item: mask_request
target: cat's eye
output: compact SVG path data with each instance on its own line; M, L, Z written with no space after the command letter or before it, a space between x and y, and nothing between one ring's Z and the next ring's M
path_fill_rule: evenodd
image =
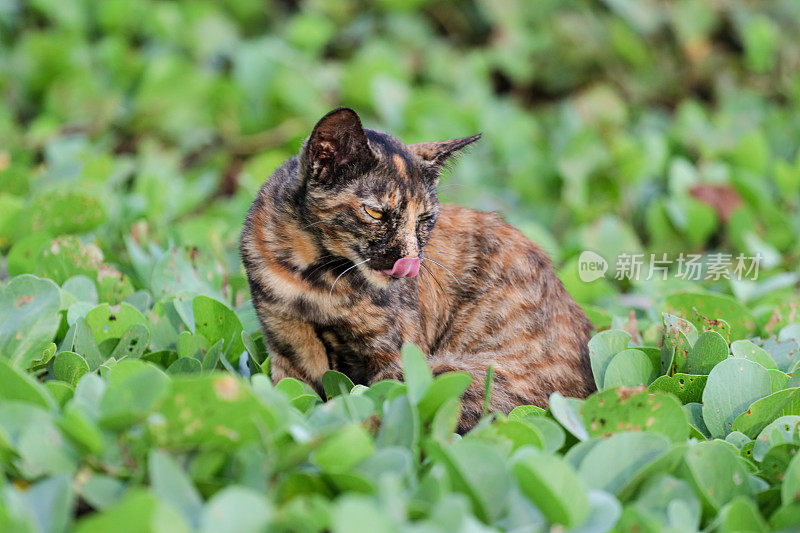
M364 206L364 208L367 214L374 219L379 220L380 220L384 217L384 213L383 213L368 206Z
M427 212L422 214L419 217L419 221L425 221L429 220L433 217L433 213Z

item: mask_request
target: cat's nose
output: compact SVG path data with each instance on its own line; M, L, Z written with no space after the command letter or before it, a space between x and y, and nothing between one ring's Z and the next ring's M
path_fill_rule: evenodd
M417 257L403 257L396 261L392 269L383 270L382 272L395 278L412 277L416 276L418 274L420 266L420 259Z

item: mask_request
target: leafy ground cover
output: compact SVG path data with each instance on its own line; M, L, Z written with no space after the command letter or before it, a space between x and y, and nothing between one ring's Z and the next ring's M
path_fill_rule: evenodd
M294 531L455 530L684 531L796 530L800 525L800 412L798 260L800 256L800 122L800 11L796 2L607 1L351 1L123 2L34 0L0 5L0 531ZM281 161L292 155L320 115L341 103L356 107L369 124L412 142L484 132L484 139L443 177L441 199L500 211L551 254L563 280L598 328L589 348L599 392L584 401L554 395L547 410L527 406L486 420L463 438L452 435L465 375L431 376L413 346L403 352L407 382L356 386L339 373L326 376L324 399L294 379L271 385L267 352L252 309L236 248L241 221L258 186ZM579 266L584 252L608 270L592 281L583 280ZM758 271L741 276L732 271L737 255L761 258ZM643 253L642 275L623 270L620 258ZM684 276L687 255L699 257L699 275ZM652 276L651 256L668 265ZM731 271L713 271L726 255Z

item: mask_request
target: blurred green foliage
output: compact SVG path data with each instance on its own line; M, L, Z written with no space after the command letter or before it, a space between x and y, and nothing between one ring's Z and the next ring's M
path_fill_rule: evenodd
M618 290L644 292L657 298L668 290L602 280L588 286L577 281L575 257L582 249L595 250L612 263L619 252L681 253L719 250L765 256L766 272L793 272L764 290L718 283L714 290L759 298L795 283L800 225L800 123L795 119L800 108L800 5L790 0L763 3L682 1L406 1L210 2L122 2L37 0L29 2L6 1L0 10L0 246L29 245L30 236L76 234L99 245L107 259L131 275L124 239L198 248L235 276L241 276L235 244L242 218L255 191L278 164L295 153L317 119L333 106L352 105L370 126L392 132L406 142L450 138L482 131L485 138L443 178L442 199L503 213L564 265L564 281L582 303L612 305Z
M404 511L447 530L452 516L467 516L464 527L565 524L602 527L706 527L728 532L745 522L754 530L798 523L796 414L795 344L800 243L800 3L690 0L412 0L204 1L0 0L0 378L3 382L0 464L14 476L0 479L5 505L23 515L0 514L0 520L51 521L42 530L61 531L71 522L76 494L91 508L112 510L82 522L83 531L107 530L106 518L132 517L221 532L220 516L244 529L263 527L350 530L353 514L388 523L396 487L380 476L386 470L409 471ZM604 385L644 384L679 397L689 423L665 404L662 436L626 433L605 439L575 402L557 396L546 416L532 408L482 428L463 445L450 442L462 375L434 382L432 399L408 398L398 386L359 388L341 376L330 377L331 396L342 386L351 393L324 405L297 381L272 387L260 377L242 389L236 418L218 410L207 415L246 433L247 446L223 453L226 434L213 433L210 422L194 437L183 430L177 398L185 392L213 405L216 384L237 388L221 375L179 378L219 368L269 374L269 362L247 292L236 245L242 221L258 187L282 161L294 154L319 117L339 104L356 108L368 126L390 132L407 143L485 134L442 178L441 199L501 213L551 254L565 284L600 329L617 328L594 337ZM705 254L761 255L759 280L613 279L614 264L620 253ZM728 349L749 367L763 390L732 408L721 400L730 389ZM639 469L622 487L595 474L624 448L637 467L672 474L647 480L635 501L631 496L642 480ZM578 255L592 249L612 266L606 277L586 284L578 276ZM792 429L767 426L763 445L747 416L726 431L752 402L757 423L792 414ZM181 465L148 445L183 451L208 440L215 446ZM526 448L510 459L508 444L569 452L565 460ZM704 412L699 404L706 382L717 406ZM613 411L613 419L647 421L642 412ZM326 499L358 490L378 495L380 508L365 496ZM726 437L687 449L685 431L693 438ZM64 435L62 445L43 450L44 435ZM661 505L685 495L683 515ZM265 503L262 487L268 473L278 477ZM259 412L259 421L238 417L249 408ZM716 499L703 494L712 488L727 491ZM257 445L261 425L273 432ZM501 509L497 495L512 494ZM763 336L753 348L744 338ZM153 490L139 488L147 476ZM47 381L38 385L25 371Z

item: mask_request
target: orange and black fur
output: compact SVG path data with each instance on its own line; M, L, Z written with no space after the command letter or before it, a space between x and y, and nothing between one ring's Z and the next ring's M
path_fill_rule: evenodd
M405 342L417 343L426 354L433 373L463 370L474 376L462 400L461 431L475 425L482 411L485 374L490 364L495 372L489 407L506 413L522 403L545 406L552 391L583 398L595 389L586 346L592 326L555 274L546 253L497 215L438 202L436 188L441 168L449 157L480 137L407 145L387 134L363 128L356 112L342 107L321 118L298 155L288 160L264 183L245 220L240 248L256 309L272 356L273 381L289 376L304 380L320 391L322 375L330 368L345 373L356 383L369 384L382 379L402 379L400 349Z

